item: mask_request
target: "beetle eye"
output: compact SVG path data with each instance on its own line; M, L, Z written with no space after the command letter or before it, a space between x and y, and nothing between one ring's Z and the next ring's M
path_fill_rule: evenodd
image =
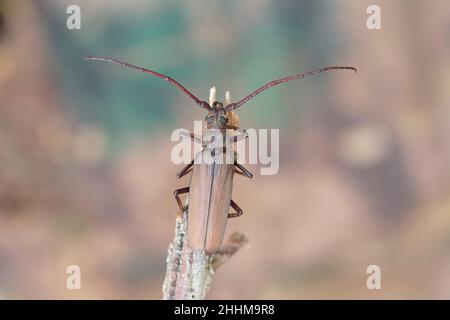
M205 119L207 123L211 123L214 122L214 115L212 114L205 117L207 118Z
M224 116L220 116L219 120L220 124L224 125L228 122L228 118Z

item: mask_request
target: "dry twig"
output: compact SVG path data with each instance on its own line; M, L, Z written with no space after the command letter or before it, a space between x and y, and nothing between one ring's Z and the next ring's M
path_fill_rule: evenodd
M243 246L248 243L248 239L241 233L233 233L228 241L219 252L208 256L204 251L191 251L187 244L187 224L188 220L187 211L182 214L177 216L176 220L175 233L174 239L168 248L166 274L163 286L163 298L166 300L188 300L186 299L198 300L205 299L207 293L217 268L223 264Z

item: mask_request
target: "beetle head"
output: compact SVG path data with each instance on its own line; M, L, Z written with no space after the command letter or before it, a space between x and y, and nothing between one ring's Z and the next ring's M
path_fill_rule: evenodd
M228 114L223 105L223 103L216 101L215 101L211 104L211 108L208 114L206 115L205 119L207 127L207 129L211 129L224 130L230 127L228 125L229 120L228 118Z
M209 104L208 113L205 119L207 129L215 129L219 130L234 129L238 129L240 125L239 117L228 107L232 105L229 91L227 91L225 95L225 99L226 105L216 100L216 90L214 86L210 90Z

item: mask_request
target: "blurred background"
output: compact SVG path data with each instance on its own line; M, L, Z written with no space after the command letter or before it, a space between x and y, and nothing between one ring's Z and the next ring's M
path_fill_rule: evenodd
M170 161L170 133L176 128L193 129L192 120L202 120L205 112L170 84L112 64L81 61L84 55L107 55L171 75L205 100L214 84L221 98L227 89L238 100L269 80L326 65L353 65L359 72L331 72L271 89L238 110L243 128L280 128L280 172L273 176L260 176L258 165L247 166L256 176L251 180L236 176L232 198L244 209L244 216L229 221L227 232L242 231L251 242L217 272L208 298L239 299L313 299L450 298L450 10L448 1L386 1L314 0L184 1L140 0L127 1L5 0L0 2L0 298L49 299L160 299L168 244L172 238L177 207L172 190L188 185L188 178L177 180L174 176L181 168ZM66 290L66 267L73 264L81 266L82 290ZM379 264L382 274L380 291L366 289L366 267ZM373 2L381 7L381 30L366 29L367 8ZM81 30L68 30L66 8L73 3L81 7Z

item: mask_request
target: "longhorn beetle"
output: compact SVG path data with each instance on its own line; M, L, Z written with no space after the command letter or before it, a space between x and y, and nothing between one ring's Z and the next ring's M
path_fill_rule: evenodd
M206 152L211 152L212 156L223 154L223 147L215 147L211 150L206 147L205 136L210 136L211 131L218 131L222 136L223 143L227 138L227 129L239 129L238 117L232 112L268 88L290 81L299 79L326 71L342 69L352 70L357 73L356 68L347 66L331 66L293 75L272 81L259 88L237 102L232 103L229 92L226 93L226 105L216 100L214 86L210 92L210 99L209 103L198 98L173 78L160 73L111 58L105 57L85 57L84 60L95 60L111 62L149 74L167 81L179 88L198 105L208 112L205 118L207 130L204 136L200 137L190 133L189 135L192 141L203 144L203 150L197 153L192 161L177 174L178 179L192 172L190 186L175 190L174 196L182 213L185 209L180 198L180 194L189 193L188 206L188 244L193 251L203 251L207 254L217 252L221 247L228 218L237 217L243 214L243 210L231 199L232 191L232 180L235 173L252 179L252 174L234 159L234 163L225 163L214 158L213 162L205 163L202 159ZM232 142L247 138L244 129L241 134L232 136ZM228 213L231 207L236 211Z

